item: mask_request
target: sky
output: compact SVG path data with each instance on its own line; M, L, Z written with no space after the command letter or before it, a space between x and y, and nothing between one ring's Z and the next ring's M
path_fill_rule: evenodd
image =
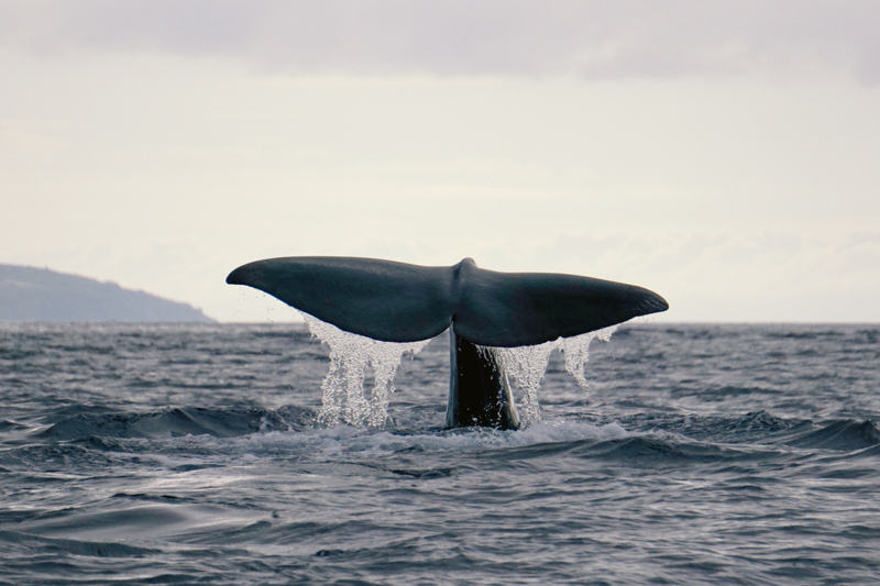
M258 258L301 255L367 256L431 265L450 265L469 255L484 269L582 274L639 284L662 294L672 305L663 321L880 321L880 34L880 2L798 0L555 2L504 0L297 2L151 0L105 1L0 0L0 261L77 273L194 304L219 321L296 320L297 313L255 290L224 285L230 269Z

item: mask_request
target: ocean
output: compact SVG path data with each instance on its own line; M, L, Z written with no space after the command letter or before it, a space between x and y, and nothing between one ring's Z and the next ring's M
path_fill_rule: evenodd
M328 349L298 324L241 325L5 324L0 332L0 583L16 584L877 584L880 574L880 325L675 325L656 323L623 324L609 342L593 341L583 388L566 370L563 355L554 351L538 395L540 413L522 430L443 429L450 360L445 334L401 362L383 415L354 426L322 418L322 382L330 367Z

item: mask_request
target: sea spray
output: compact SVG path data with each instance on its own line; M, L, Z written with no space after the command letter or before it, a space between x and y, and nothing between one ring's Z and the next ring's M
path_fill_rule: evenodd
M539 398L539 390L548 366L552 350L559 349L563 351L566 371L571 374L582 388L587 388L588 384L584 371L589 355L590 345L595 338L608 343L618 326L614 325L609 327L568 338L562 338L536 345L508 348L494 348L496 354L500 359L504 369L519 391L520 413L523 423L527 425L541 420L541 412Z
M322 407L319 413L319 421L329 425L344 423L360 426L379 427L386 423L389 400L394 390L393 381L403 356L407 354L414 355L423 349L430 340L407 343L384 342L343 331L310 315L303 313L308 328L311 334L330 347L330 365L328 373L322 383ZM373 384L371 392L367 394L364 387L368 368L372 370Z

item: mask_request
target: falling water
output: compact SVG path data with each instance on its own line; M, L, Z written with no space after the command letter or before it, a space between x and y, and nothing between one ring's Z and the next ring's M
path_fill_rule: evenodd
M553 350L561 349L564 354L566 371L574 377L580 387L585 388L589 385L585 376L584 369L589 358L589 348L593 340L598 339L607 343L618 327L615 325L569 338L562 338L536 345L510 348L494 348L495 352L500 359L504 369L520 392L520 414L524 425L540 421L541 415L538 393Z
M569 338L560 338L562 348L565 358L565 368L567 372L573 376L581 388L588 388L588 383L585 377L584 369L589 358L589 348L593 340L597 339L604 342L609 342L612 336L619 326L613 325L608 327Z
M330 369L322 384L322 407L319 414L319 420L328 425L343 423L360 426L380 427L387 420L387 409L390 397L394 390L393 381L402 358L406 354L414 355L423 349L430 340L407 343L383 342L343 331L310 315L303 313L309 332L330 347ZM364 386L368 368L372 370L373 384L371 392L367 394Z
M379 427L385 424L390 396L394 390L393 381L403 356L416 354L424 348L430 340L407 343L383 342L341 330L308 314L302 313L311 334L330 347L330 364L328 373L322 383L322 407L319 414L320 421L329 425L344 423L360 426ZM613 326L569 338L562 338L537 345L508 348L484 348L488 352L493 352L518 391L519 412L523 423L527 425L541 420L539 391L552 352L559 348L564 354L566 371L571 374L582 388L589 386L584 371L589 355L589 348L593 340L609 341L618 326ZM365 388L368 370L372 372L373 386L369 393Z
M496 354L499 358L504 370L520 392L519 403L519 411L522 422L527 425L541 420L540 406L538 396L538 392L549 362L550 353L558 346L558 340L535 345L509 348L495 348Z

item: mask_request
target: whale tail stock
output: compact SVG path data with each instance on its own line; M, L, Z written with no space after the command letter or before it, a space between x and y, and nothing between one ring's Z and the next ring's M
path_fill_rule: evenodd
M507 380L490 348L477 352L477 347L512 347L532 345L597 330L640 316L666 310L669 304L655 292L638 286L587 277L546 273L505 273L481 269L469 258L449 267L427 267L377 259L346 257L286 257L254 261L231 271L225 282L257 288L300 310L346 331L387 342L409 342L431 338L450 328L451 336L451 373L447 423L450 427L473 425L516 429L518 420Z
M667 310L668 304L662 297L642 287L587 277L547 273L504 273L478 268L472 259L466 259L450 267L428 267L375 259L347 257L283 257L256 261L237 268L228 275L226 282L257 288L298 309L349 332L388 342L408 342L432 338L453 325L457 334L478 345L508 347L531 345L588 332L626 321L634 317Z

